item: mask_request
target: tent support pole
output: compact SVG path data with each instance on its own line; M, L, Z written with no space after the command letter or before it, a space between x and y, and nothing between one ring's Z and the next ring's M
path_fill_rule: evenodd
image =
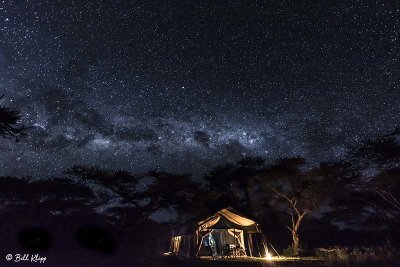
M280 257L280 255L277 251L273 246L271 243L272 242L269 242L265 235L262 233L263 239L265 239L265 242L269 244L276 254Z
M234 244L235 242L234 246L235 244L234 251L234 256L236 259L236 253L237 255L236 249L237 251L236 238L236 234L235 229L233 229L234 231Z
M256 244L258 249L259 255L260 258L262 256L260 252L259 244L257 243L259 243L258 240L257 235L255 235L256 239Z
M265 256L267 256L268 250L268 245L266 248L266 246L265 242L266 244L263 233L261 233L262 241L264 249L264 250L266 254Z
M197 259L198 255L198 254L201 248L204 238L205 237L211 233L213 231L210 232L207 234L203 236L201 234L201 240L199 245L195 256L196 256Z
M248 235L247 233L248 238L247 242L248 240L249 251L250 257L254 257L252 255L252 245L249 243L251 243L250 240L251 237L249 233Z
M199 245L195 256L196 256L197 259L198 255L198 254L201 248L201 246L203 242L203 240L205 236L202 236L201 239L201 241Z

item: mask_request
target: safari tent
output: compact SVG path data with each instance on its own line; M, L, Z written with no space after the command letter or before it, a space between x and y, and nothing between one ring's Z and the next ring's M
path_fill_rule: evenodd
M171 241L169 254L178 255L195 258L204 256L221 257L265 257L269 254L266 240L261 231L259 224L236 211L232 208L225 208L200 221L187 224L177 230Z

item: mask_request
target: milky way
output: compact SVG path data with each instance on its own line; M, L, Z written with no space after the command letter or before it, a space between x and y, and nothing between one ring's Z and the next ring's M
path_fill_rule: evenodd
M0 158L1 174L44 176L55 174L74 164L97 165L113 169L120 168L137 171L157 168L172 171L202 173L216 165L237 160L246 156L260 156L270 159L298 155L315 162L341 157L347 146L368 137L392 131L398 125L400 110L399 74L400 64L400 1L389 1L150 1L36 1L1 1L0 6L0 93L7 95L1 104L21 108L24 124L31 127L26 138L18 143L1 139Z

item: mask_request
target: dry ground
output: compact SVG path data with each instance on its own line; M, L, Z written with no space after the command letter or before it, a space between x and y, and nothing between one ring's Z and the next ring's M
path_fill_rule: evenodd
M220 259L215 260L207 259L188 260L174 257L165 257L161 266L172 267L222 267L237 267L241 266L246 267L266 267L270 266L277 267L315 267L349 267L353 266L356 267L396 267L400 266L400 261L386 260L357 262L345 261L326 261L319 259L309 257L307 258L274 258L273 260L269 261L262 259L228 259L230 260Z

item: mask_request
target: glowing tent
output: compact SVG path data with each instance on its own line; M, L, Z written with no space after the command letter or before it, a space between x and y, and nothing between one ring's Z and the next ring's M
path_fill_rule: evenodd
M179 255L189 257L214 256L229 257L264 257L268 254L268 249L266 241L262 233L258 223L248 218L231 208L225 208L208 217L202 221L188 224L178 230L171 240L170 249L170 254Z

